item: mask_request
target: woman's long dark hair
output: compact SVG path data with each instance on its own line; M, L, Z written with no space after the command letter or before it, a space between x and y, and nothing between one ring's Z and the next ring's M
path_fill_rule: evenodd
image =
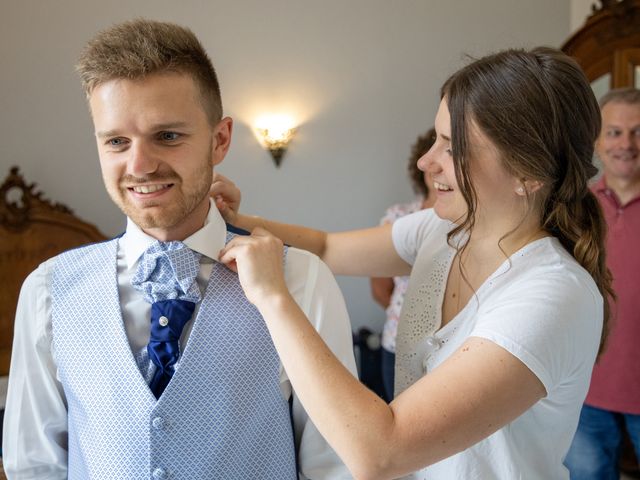
M606 225L598 202L588 187L588 180L598 172L592 161L594 145L601 126L600 110L586 77L574 60L557 50L539 47L530 51L508 50L482 58L464 67L447 80L442 89L442 96L446 101L450 112L452 147L457 182L468 207L468 213L449 235L449 241L460 232L472 232L477 205L477 196L470 178L469 165L469 126L472 121L499 149L504 168L518 178L540 182L544 187L528 196L530 210L536 209L542 220L542 228L558 239L564 247L591 275L604 298L604 325L600 351L604 345L610 313L609 302L615 298L611 285L611 275L606 266L605 241Z

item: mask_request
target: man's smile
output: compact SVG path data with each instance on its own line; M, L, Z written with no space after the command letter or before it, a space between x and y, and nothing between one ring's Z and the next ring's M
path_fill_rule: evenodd
M136 186L132 187L129 187L129 190L139 194L149 194L168 189L174 185L169 183L167 184L141 185Z

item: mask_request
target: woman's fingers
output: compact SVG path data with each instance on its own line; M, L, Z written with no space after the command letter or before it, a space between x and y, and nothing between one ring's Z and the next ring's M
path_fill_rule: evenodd
M273 296L287 291L282 264L283 246L281 241L263 229L258 228L249 236L238 236L231 240L220 252L219 260L230 268L238 273L240 282L247 297L251 302L257 305Z
M276 237L267 230L261 227L256 227L251 231L251 236L255 238L270 238L275 242L274 245L279 246L281 249L283 245L281 240Z
M225 220L229 223L233 223L238 212L241 201L241 192L233 182L223 175L216 172L214 172L212 183L210 190L210 195L215 201L217 207Z
M251 235L237 235L224 246L220 253L221 257L226 252L235 247L246 245L254 245L258 246L260 242L264 242L264 246L260 248L276 248L281 254L283 245L281 240L276 237L267 230L261 227L257 227L252 230Z
M219 181L225 183L233 184L233 183L229 178L218 172L214 172L213 177L213 182Z

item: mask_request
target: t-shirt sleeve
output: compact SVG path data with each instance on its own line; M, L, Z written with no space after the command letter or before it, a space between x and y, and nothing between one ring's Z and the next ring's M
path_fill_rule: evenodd
M504 348L521 361L539 378L548 393L569 376L576 372L592 368L598 348L602 325L602 297L571 274L533 278L514 285L499 303L479 312L477 324L470 335L485 338Z
M446 222L439 218L435 213L433 209L424 209L397 219L392 226L392 240L397 253L408 264L413 265L422 244L432 235L437 234L437 235L446 234Z

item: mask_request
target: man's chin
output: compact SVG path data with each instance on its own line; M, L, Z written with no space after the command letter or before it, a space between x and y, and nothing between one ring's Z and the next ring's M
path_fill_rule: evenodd
M139 227L144 230L157 229L168 229L174 226L172 222L167 222L166 219L161 219L147 216L143 217L129 216L130 219Z
M176 214L176 212L169 212L151 207L150 207L141 212L139 209L127 208L121 208L124 214L142 229L168 229L175 226L180 220L181 215Z
M618 163L617 164L605 166L605 172L607 172L609 177L616 177L622 179L631 180L638 177L638 174L640 170L637 165L634 165Z
M130 202L125 198L119 197L113 200L123 213L132 221L142 229L146 231L151 230L161 230L168 231L178 228L190 219L197 210L199 205L206 199L207 211L208 211L209 200L207 187L203 194L197 200L195 196L188 198L184 201L161 202L147 201L143 204L138 204L134 202Z

